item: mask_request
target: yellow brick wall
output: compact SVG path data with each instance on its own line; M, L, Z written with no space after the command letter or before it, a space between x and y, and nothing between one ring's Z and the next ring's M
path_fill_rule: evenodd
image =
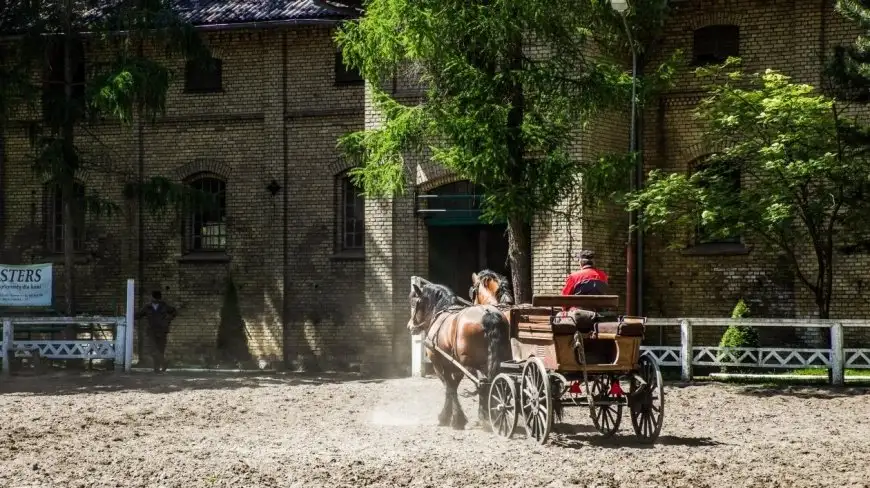
M145 214L142 280L139 284L139 306L153 289L162 289L165 299L180 309L167 347L170 357L200 361L213 357L228 276L235 282L250 349L255 357L279 362L286 356L293 366L316 359L323 363L346 365L360 360L347 329L362 324L359 308L363 290L363 257L338 255L335 236L338 194L337 176L348 168L335 149L338 136L363 127L363 86L334 83L334 44L328 27L307 27L284 30L252 30L207 34L215 56L223 60L223 92L205 94L184 93L183 60L163 60L176 74L169 92L166 116L142 127L140 142L138 121L127 127L110 121L77 129L77 145L98 163L81 176L86 186L116 200L125 211L109 218L88 219L87 252L80 255L76 278L78 309L88 312L123 313L124 283L128 277L138 278L138 232L136 207L120 198L124 182L134 180L138 173L141 142L144 177L163 175L177 182L204 170L227 180L228 245L226 255L215 258L183 254L180 216L171 211L164 215ZM30 170L27 116L20 115L4 133L4 196L7 213L2 263L55 261L56 305L62 307L62 256L47 255L41 247L43 236L41 180ZM98 42L88 45L89 61L104 55ZM283 187L274 197L265 188L273 178ZM283 224L286 212L287 224L285 261ZM288 319L282 328L282 313Z

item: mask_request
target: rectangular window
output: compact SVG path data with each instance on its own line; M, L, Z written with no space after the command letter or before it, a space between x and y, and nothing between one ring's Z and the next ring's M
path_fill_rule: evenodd
M693 64L698 66L724 63L728 57L738 57L740 52L739 46L740 42L739 27L735 25L711 25L695 30L693 36Z
M352 250L363 250L365 238L364 225L364 199L360 191L353 183L349 177L342 178L341 189L342 196L340 209L341 213L341 233L341 248L343 251Z
M65 236L64 229L63 206L62 192L60 186L56 184L49 183L45 188L45 202L46 246L52 253L63 253ZM84 247L85 205L84 206L85 192L83 185L78 183L74 184L72 206L74 241L73 246L75 251L81 251Z
M208 201L194 207L188 215L187 242L187 251L225 251L227 242L226 215L226 183L222 180L208 175L199 177L188 182L189 186L205 198L207 197Z
M341 51L337 51L335 54L335 80L336 84L347 85L359 84L363 83L363 79L358 69L348 68L344 63L343 55Z
M207 60L192 60L186 62L185 71L185 92L192 93L213 93L222 91L222 59L212 58Z
M42 108L44 117L51 125L60 124L64 116L66 76L65 70L67 59L64 42L60 41L53 41L48 43L43 75ZM86 73L84 47L82 41L70 41L70 48L69 60L72 65L72 75L71 79L72 99L75 107L80 110L84 108Z
M717 191L726 191L731 195L739 195L741 190L741 172L739 167L722 162L717 162L714 167L707 163L698 164L696 171L707 170L707 171L714 170L717 178L725 187ZM739 244L741 241L741 235L734 235L723 237L715 237L710 234L700 222L699 216L699 222L696 228L695 245L710 244Z

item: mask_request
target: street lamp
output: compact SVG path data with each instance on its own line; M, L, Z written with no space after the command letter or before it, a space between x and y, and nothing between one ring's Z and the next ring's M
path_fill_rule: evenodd
M628 4L626 0L612 0L611 3L611 7L617 12L621 14L622 14L627 10L628 6Z
M630 130L630 151L635 159L634 177L632 184L632 190L640 189L642 182L642 160L637 157L637 139L636 130L637 124L636 109L637 61L637 54L625 14L629 7L628 0L611 0L611 7L619 14L622 19L632 56L632 84ZM635 252L637 272L633 273L635 282L634 299L635 313L641 316L642 308L642 278L643 262L642 235L639 230L635 230L636 236L634 240L636 245ZM637 212L630 212L630 225L635 225L637 221Z

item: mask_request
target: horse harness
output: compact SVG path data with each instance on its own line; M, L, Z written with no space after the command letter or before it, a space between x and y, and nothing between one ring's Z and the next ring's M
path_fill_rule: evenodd
M460 307L454 305L446 308L435 313L432 319L433 323L437 321L434 328L435 334L432 333L433 329L431 326L427 332L427 338L431 341L434 346L438 347L438 338L441 326L447 321L447 313L462 311L466 307ZM454 334L454 348L448 353L451 358L458 361L458 358L454 355L455 345L458 339L458 327L456 327Z

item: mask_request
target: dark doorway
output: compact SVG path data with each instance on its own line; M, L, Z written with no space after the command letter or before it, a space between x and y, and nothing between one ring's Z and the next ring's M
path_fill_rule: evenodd
M487 268L510 277L507 261L508 245L505 223L488 224L480 220L480 204L483 197L482 189L464 180L440 186L429 193L419 196L419 212L425 219L428 229L429 260L428 267L430 281L447 286L459 295L467 299L473 273Z
M429 259L428 268L430 281L447 286L465 299L469 299L468 292L472 282L471 274L487 268L510 277L506 261L508 248L504 225L456 226L429 227Z

